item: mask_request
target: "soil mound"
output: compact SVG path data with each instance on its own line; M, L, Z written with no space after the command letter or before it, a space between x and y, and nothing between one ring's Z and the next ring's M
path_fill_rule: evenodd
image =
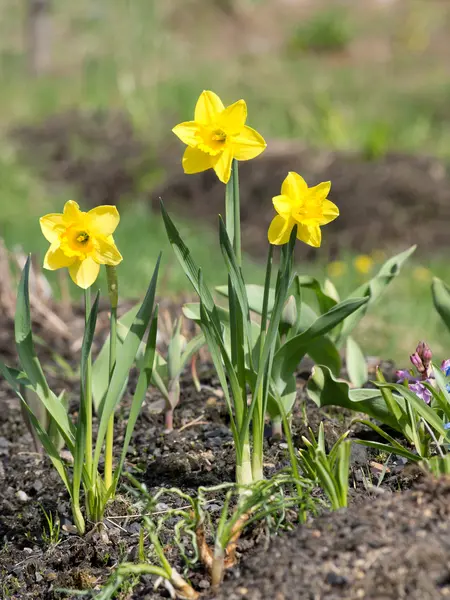
M313 521L311 525L299 528L292 533L275 539L267 551L258 553L241 565L224 585L219 595L214 597L218 600L283 600L342 599L351 600L362 598L369 600L433 600L450 597L450 480L435 482L427 480L417 490L383 497L348 510L333 513Z

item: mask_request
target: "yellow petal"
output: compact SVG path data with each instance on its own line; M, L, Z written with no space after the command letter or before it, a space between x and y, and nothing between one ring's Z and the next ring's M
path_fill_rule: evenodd
M226 134L235 136L239 134L244 127L247 116L247 107L244 100L239 100L226 108L220 115L218 119L218 125Z
M108 239L102 238L97 237L95 241L96 246L93 257L95 261L99 263L113 266L118 265L122 261L122 257L115 244L112 238Z
M268 238L270 243L276 245L281 245L287 243L289 240L292 229L294 225L293 221L290 219L286 219L279 215L275 216L270 225L268 233Z
M232 141L233 145L233 151L234 157L238 160L249 160L255 158L264 151L266 147L266 143L263 137L255 130L247 126L245 126L239 135L234 137Z
M54 213L52 214L48 214L40 218L40 224L42 232L46 239L51 243L57 241L59 237L59 234L65 230L65 226L63 220L63 215L58 213Z
M228 183L231 174L231 170L233 155L232 151L230 147L226 147L223 152L216 157L213 157L213 167L219 179L223 183Z
M44 268L50 270L54 270L65 267L68 267L74 262L75 258L66 256L60 248L59 246L59 242L56 242L51 245L46 254L44 260Z
M94 235L99 235L107 237L113 233L118 225L120 220L120 216L116 207L112 205L102 205L90 210L87 214L90 221L89 225L90 233Z
M299 204L303 195L308 191L308 187L306 182L300 175L295 172L289 172L282 184L281 191L282 194L290 197L295 204Z
M328 195L330 191L331 186L331 182L329 181L327 182L323 182L319 184L308 189L308 194L315 200L325 200Z
M298 224L297 234L297 238L307 244L314 247L320 247L321 243L321 231L319 225L308 225Z
M63 215L64 221L67 224L76 223L83 219L83 214L80 210L78 203L72 200L70 200L65 203Z
M208 154L200 150L195 148L187 147L184 153L182 161L182 165L185 173L190 174L198 173L212 168L213 164L212 157Z
M94 283L98 276L100 268L99 264L95 262L92 258L89 257L82 261L76 260L69 268L69 273L74 283L83 289L86 289Z
M283 216L284 218L288 218L291 214L292 206L292 202L289 196L283 195L279 195L274 197L273 197L272 201L275 209L278 214Z
M198 144L198 135L200 127L195 121L190 121L179 124L172 129L173 132L181 141L189 146L194 147Z
M219 97L213 91L203 91L198 100L195 109L194 121L203 124L209 124L217 121L218 114L222 112L225 108Z
M329 200L324 200L322 204L322 216L319 220L319 225L324 225L336 219L339 215L339 209L334 203Z

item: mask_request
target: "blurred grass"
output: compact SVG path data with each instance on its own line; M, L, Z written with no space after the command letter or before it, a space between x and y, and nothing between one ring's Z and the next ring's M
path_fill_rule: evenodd
M0 233L9 247L19 243L26 250L43 254L47 246L40 233L36 217L60 209L69 197L76 197L74 191L46 184L19 160L5 133L12 125L35 121L70 108L124 110L147 143L150 152L157 153L169 142L173 124L189 118L199 92L206 87L217 91L227 104L243 96L249 105L250 124L270 138L295 138L317 147L360 150L371 160L391 150L426 153L450 158L450 84L448 77L450 6L439 0L408 0L382 4L369 0L350 4L333 0L290 4L275 0L184 0L101 0L53 1L52 34L52 66L49 73L38 78L28 77L24 43L25 3L14 0L0 0L0 74L3 82L0 103L0 191ZM412 276L419 267L448 279L445 259L438 257L422 258L418 255L359 329L358 337L367 353L406 358L419 338L425 337L443 354L450 341L441 328L431 306L429 283ZM123 212L117 240L125 259L121 268L122 288L130 297L142 292L159 250L164 250L163 294L182 293L187 286L167 244L161 219L137 202ZM180 225L210 283L223 283L226 274L211 249L217 246L215 235L200 224L184 222ZM350 267L336 283L350 290L360 276ZM252 281L262 281L261 267L249 261L247 270ZM323 267L315 265L307 267L323 277ZM344 262L350 266L353 257L346 257Z

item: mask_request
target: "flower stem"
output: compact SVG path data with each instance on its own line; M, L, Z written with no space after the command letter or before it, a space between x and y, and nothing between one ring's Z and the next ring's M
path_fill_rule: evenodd
M260 386L260 390L258 394L257 404L254 411L252 423L253 429L252 467L252 475L253 481L259 481L263 479L263 448L264 426L264 416L261 412L262 406L262 386Z
M106 266L108 289L111 307L110 324L109 368L109 385L114 371L116 360L117 326L118 285L116 270L114 266ZM114 418L114 412L108 422L105 440L105 463L104 472L105 486L107 491L111 487L113 480L113 470L112 466L113 458Z
M90 351L87 361L86 370L85 393L86 419L86 426L85 457L86 468L92 480L94 480L92 469L93 461L92 430L92 418L93 414L92 407L92 357ZM85 324L87 325L91 309L91 291L88 287L85 291Z
M240 267L242 263L241 246L240 210L239 178L238 175L238 164L236 159L233 159L232 163L230 179L226 185L226 205L225 209L226 215L226 229L234 250L236 257L237 263Z

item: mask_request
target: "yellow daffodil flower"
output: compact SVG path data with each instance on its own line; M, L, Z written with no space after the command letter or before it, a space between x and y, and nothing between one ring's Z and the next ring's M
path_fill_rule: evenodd
M51 270L68 267L70 275L75 284L84 289L90 287L97 278L101 264L115 266L123 260L115 244L112 235L121 219L115 206L99 206L87 212L82 212L76 202L71 200L65 203L63 214L58 213L45 215L40 220L41 231L51 245L44 258L44 268Z
M320 227L336 219L339 215L339 208L327 198L331 186L331 182L324 182L310 188L299 174L290 171L282 185L281 194L273 198L274 207L278 215L272 220L268 233L269 243L276 245L281 245L288 242L293 228L297 224L297 238L305 243L314 247L321 247L321 231Z
M244 100L240 100L225 108L220 98L214 93L210 91L203 91L198 100L195 109L194 121L184 122L173 128L173 132L188 146L184 154L182 163L185 174L193 174L213 168L221 182L226 183L230 180L232 158L243 161L253 159L263 152L267 144L260 134L253 129L245 125L247 114L247 107Z
M372 269L374 264L374 260L368 255L363 254L357 256L354 260L354 266L357 271L362 274L368 274Z

